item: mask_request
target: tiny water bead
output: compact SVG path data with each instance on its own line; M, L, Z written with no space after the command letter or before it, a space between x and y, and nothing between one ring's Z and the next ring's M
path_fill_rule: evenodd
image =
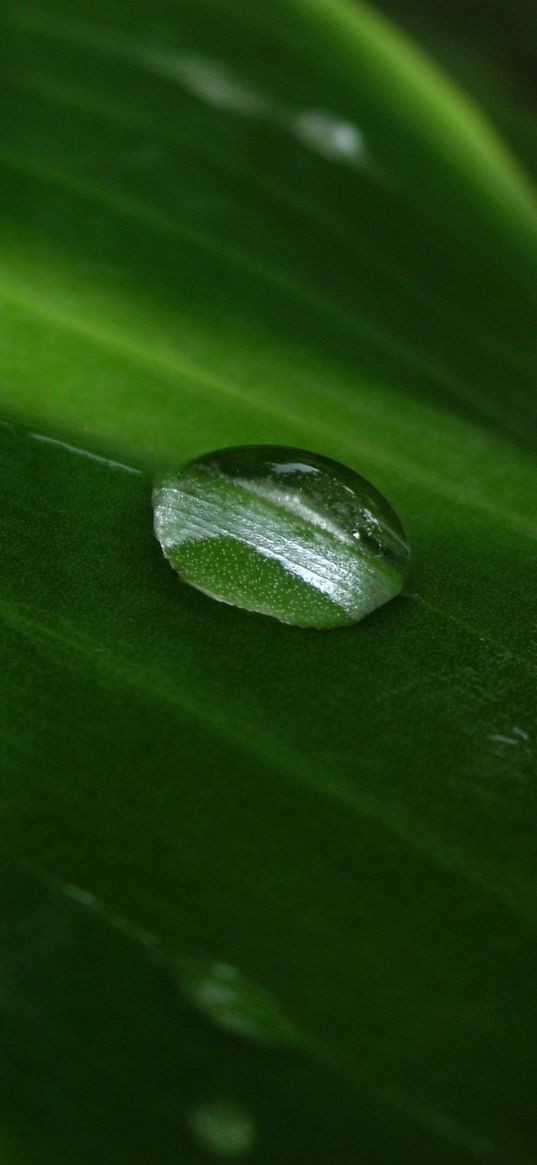
M223 1030L241 1038L264 1045L303 1048L308 1046L307 1041L267 991L247 979L238 968L225 962L190 957L182 955L175 961L183 996L208 1020Z
M303 627L328 629L354 624L401 592L408 570L410 553L404 530L389 503L374 487L353 470L319 454L278 446L247 446L215 451L191 461L156 486L153 496L155 533L166 557L184 581L220 601Z
M191 1132L199 1145L214 1156L227 1159L235 1159L241 1157L251 1149L255 1140L255 1126L249 1114L237 1103L225 1100L218 1100L198 1106L189 1113L188 1124Z

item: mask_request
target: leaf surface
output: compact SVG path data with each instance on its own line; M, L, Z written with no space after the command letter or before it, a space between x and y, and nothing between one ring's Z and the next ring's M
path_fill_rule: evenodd
M536 878L534 773L535 605L531 584L535 542L532 396L535 223L529 181L477 112L399 35L366 9L335 2L215 3L64 3L3 10L7 65L2 81L2 368L0 384L2 487L3 825L3 1110L13 1160L199 1164L192 1114L215 1100L240 1105L257 1130L248 1158L260 1162L528 1163L533 1150ZM349 632L301 632L212 602L178 583L151 534L151 477L213 447L259 442L299 445L340 459L374 482L394 505L409 533L415 561L412 591Z

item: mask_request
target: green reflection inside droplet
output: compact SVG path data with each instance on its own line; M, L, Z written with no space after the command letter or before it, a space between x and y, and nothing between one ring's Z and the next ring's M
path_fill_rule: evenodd
M154 492L155 531L165 555L184 580L222 602L265 614L301 627L332 628L357 622L400 592L408 572L409 550L403 528L390 505L375 488L350 469L320 455L278 446L254 446L220 451L198 458L158 485Z

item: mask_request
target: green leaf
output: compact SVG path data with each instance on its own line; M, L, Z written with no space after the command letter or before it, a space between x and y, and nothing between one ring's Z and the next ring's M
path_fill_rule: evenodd
M536 890L534 843L533 465L531 461L535 218L529 181L477 111L378 15L340 0L275 0L269 7L238 0L158 0L156 4L52 1L3 9L2 263L2 582L2 884L1 1045L3 1155L16 1165L197 1164L208 1159L207 1112L237 1112L254 1132L245 1160L292 1165L337 1162L526 1165L534 1149ZM152 476L217 446L268 442L310 448L348 464L376 485L399 512L414 551L414 588L351 630L323 634L292 628L218 604L177 582L152 534Z
M537 10L532 0L519 0L508 6L501 0L475 0L470 6L463 0L451 0L450 5L433 6L426 0L411 0L402 4L400 0L380 0L380 7L403 23L410 32L419 38L495 120L522 158L535 174L537 167L537 131L535 123L536 99L534 79L537 63Z

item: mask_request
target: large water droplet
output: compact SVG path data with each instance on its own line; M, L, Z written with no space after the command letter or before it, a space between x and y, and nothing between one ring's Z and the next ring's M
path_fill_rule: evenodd
M230 1159L240 1157L250 1150L255 1140L255 1126L250 1116L242 1107L231 1101L219 1100L198 1106L189 1113L188 1122L192 1134L202 1147L216 1156Z
M185 581L222 602L270 615L288 624L323 629L353 624L401 592L408 568L409 549L402 526L387 500L370 484L351 469L321 455L277 446L250 446L217 451L192 461L154 488L155 533L167 558Z

